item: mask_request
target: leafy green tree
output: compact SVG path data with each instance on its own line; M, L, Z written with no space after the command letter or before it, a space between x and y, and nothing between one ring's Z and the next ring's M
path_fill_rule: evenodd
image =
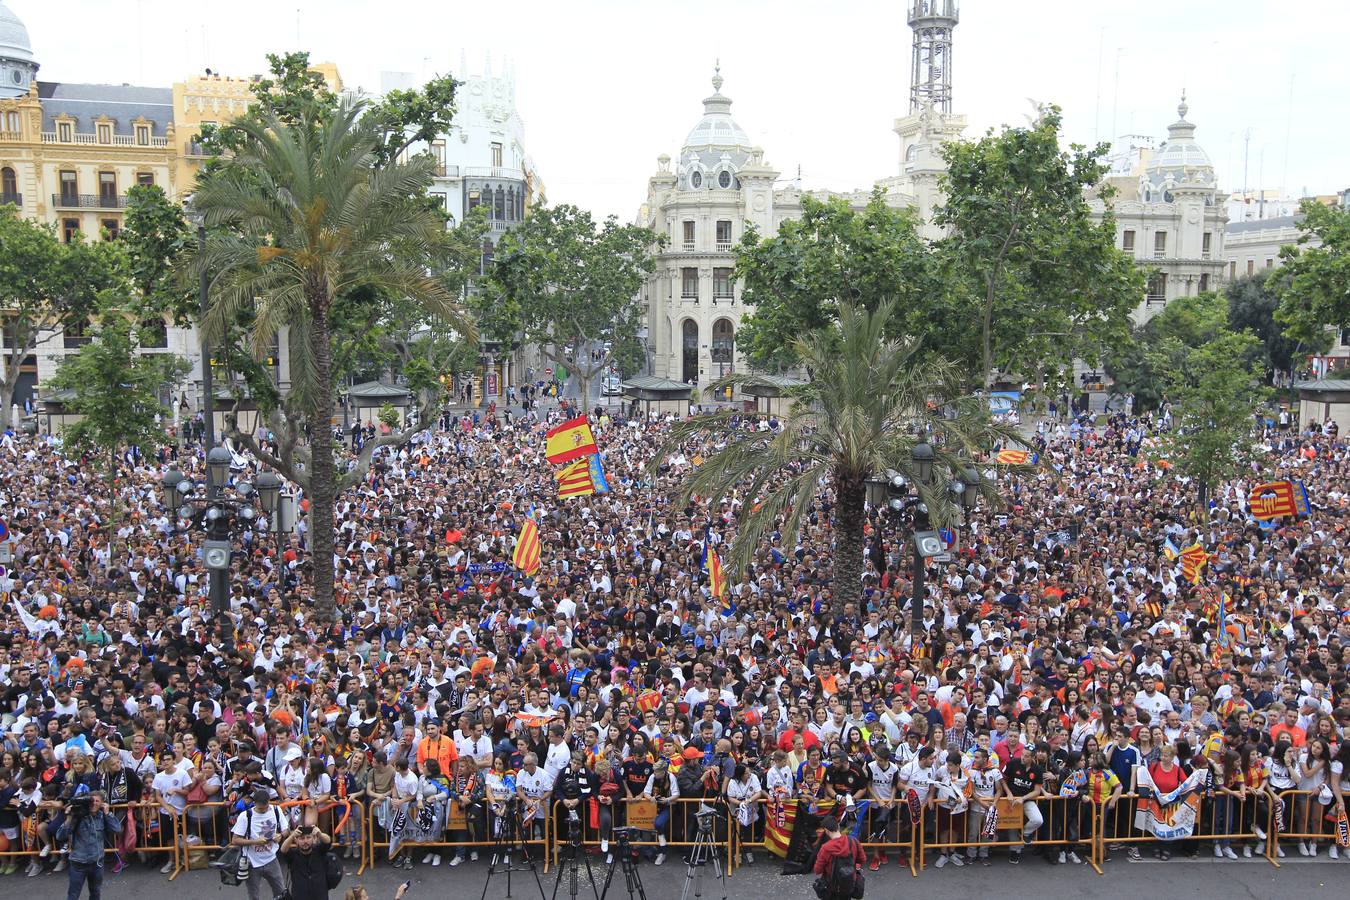
M1143 295L1143 275L1129 258L1114 247L1115 227L1111 215L1095 221L1085 193L1101 184L1107 147L1060 149L1060 108L1049 105L1032 125L989 134L977 141L947 143L942 152L949 168L941 181L946 199L934 212L934 222L951 230L935 247L942 259L943 276L961 301L931 322L929 328L951 333L938 343L945 348L966 347L953 358L973 366L986 390L1001 380L1036 378L1039 384L1067 379L1075 358L1096 365L1101 349L1127 336L1130 315Z
M1163 399L1171 404L1174 426L1164 440L1164 452L1196 486L1198 503L1203 511L1214 487L1236 474L1252 460L1252 431L1257 413L1270 393L1263 385L1262 351L1259 339L1249 332L1234 332L1227 327L1229 305L1222 295L1209 294L1175 300L1166 311L1181 307L1166 331L1159 334L1147 351L1148 364L1161 380Z
M1114 380L1113 393L1118 396L1133 394L1137 412L1156 409L1165 401L1168 383L1162 365L1169 353L1173 355L1172 364L1181 364L1180 354L1199 348L1221 336L1228 329L1229 313L1225 298L1212 293L1177 298L1144 325L1133 328L1128 339L1118 342L1109 349L1105 361L1106 373Z
M130 188L123 227L117 238L127 252L139 319L165 318L180 326L185 326L198 315L195 285L188 289L176 275L174 265L178 256L195 245L195 236L191 233L180 205L170 201L158 185L138 185Z
M1223 289L1229 305L1228 327L1234 331L1250 331L1261 343L1263 351L1263 365L1267 374L1267 380L1276 373L1288 373L1293 369L1296 354L1300 348L1300 342L1287 336L1282 326L1275 318L1280 305L1281 282L1285 280L1285 273L1275 269L1263 269L1249 276L1245 276L1227 284ZM1328 345L1330 335L1321 332L1319 341L1304 351L1320 351Z
M538 345L544 357L578 377L584 404L589 396L589 384L610 364L616 346L633 338L645 311L639 294L644 278L655 267L649 248L662 240L651 229L621 224L612 215L598 228L589 212L570 205L536 208L498 243L487 286L471 300L486 334L507 342L520 335L524 341ZM591 361L591 345L607 340L613 345L596 362Z
M13 206L0 207L0 312L0 326L4 333L4 348L0 352L0 428L9 427L13 400L24 363L32 356L38 346L69 326L87 323L96 306L98 293L125 282L125 251L114 242L87 244L80 240L65 245L58 240L53 227L18 218Z
M1332 208L1312 200L1305 200L1302 206L1304 218L1299 224L1301 234L1297 244L1281 248L1281 256L1284 261L1280 306L1275 318L1285 326L1287 336L1308 346L1325 346L1327 328L1342 329L1350 327L1350 208L1342 207ZM1320 247L1308 246L1314 238L1320 241Z
M98 325L91 341L62 360L52 384L74 392L74 397L65 405L68 411L82 417L62 431L63 450L69 458L87 457L102 464L115 516L117 507L117 479L121 451L134 445L148 456L166 437L160 414L167 412L158 399L160 390L165 384L176 384L187 371L187 362L161 353L140 355L139 322L133 312L120 305L115 291L102 291Z
M928 337L933 327L920 319L943 289L934 260L918 231L918 220L912 211L888 207L879 188L863 209L855 209L842 197L823 201L804 195L802 218L781 223L777 234L766 239L748 230L737 250L735 276L743 280L743 301L754 311L739 326L737 344L756 368L778 372L799 362L794 356L795 339L804 333L820 330L837 321L838 304L843 301L874 311L886 300L896 300L899 313L890 320L893 328Z
M337 473L332 426L335 403L334 334L340 323L333 316L347 297L402 297L469 338L476 330L438 274L444 268L445 232L443 221L419 201L432 178L433 162L426 156L377 167L375 123L362 121L363 104L343 102L331 116L316 108L291 124L269 113L262 121L245 120L237 125L247 138L214 176L203 183L194 201L214 231L198 263L215 275L207 332L221 337L240 315L249 315L252 350L262 354L281 329L287 329L293 383L282 408L270 415L280 448L269 453L236 428L231 434L267 464L304 488L310 501L312 574L317 617L330 622L335 610L333 572L334 510L337 494L362 480L377 447L405 443L414 431L408 428L369 442L351 470ZM302 424L308 432L308 446L301 446Z
M205 125L199 135L206 153L213 156L221 156L240 151L247 144L248 134L241 127L246 123L258 124L273 118L286 125L321 124L338 108L338 99L328 86L322 74L311 69L308 52L298 51L281 54L267 54L270 75L257 81L250 88L254 101L244 115L230 123ZM208 178L215 166L209 165L204 173Z
M838 324L796 338L795 354L814 375L808 383L788 392L791 409L780 432L737 431L731 426L734 411L689 419L675 425L660 459L690 440L718 447L683 483L677 507L697 495L715 504L733 496L741 498L727 571L740 574L758 553L764 535L778 529L786 546L792 546L823 485L834 494L833 598L836 612L860 601L867 478L893 468L920 486L935 523L949 524L956 513L944 487L995 442L1015 439L1011 429L991 422L988 403L967 392L965 374L957 367L931 356L920 358L916 341L887 338L896 305L886 300L873 312L844 301L837 306ZM930 489L914 475L911 449L925 440L933 445L940 489ZM711 385L710 391L755 380L755 375L738 374Z

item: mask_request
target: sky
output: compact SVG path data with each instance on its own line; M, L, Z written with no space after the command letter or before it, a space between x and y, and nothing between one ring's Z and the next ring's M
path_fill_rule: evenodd
M633 0L462 2L343 0L233 0L227 3L185 3L180 0L4 0L28 27L44 80L167 85L206 68L235 77L264 72L266 53L306 48L314 61L336 61L346 85L378 90L381 71L458 75L463 51L472 74L509 59L515 68L517 107L525 123L526 146L545 182L549 199L633 220L660 153L675 155L699 116L718 59L735 118L787 180L800 174L805 188L854 189L898 173L898 139L891 130L895 118L907 113L911 41L904 0L685 0L680 4ZM1130 132L1164 138L1184 88L1199 141L1212 157L1221 186L1324 195L1350 187L1350 91L1346 91L1350 4L1340 0L1174 0L1140 5L1112 0L962 0L953 53L953 111L968 116L968 138L1005 124L1024 124L1034 101L1062 106L1066 141L1089 144Z

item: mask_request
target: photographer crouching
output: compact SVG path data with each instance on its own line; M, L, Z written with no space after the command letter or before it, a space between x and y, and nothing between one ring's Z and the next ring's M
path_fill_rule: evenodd
M103 877L104 856L108 835L118 836L122 830L122 823L109 814L105 805L105 795L100 791L90 792L82 784L65 806L65 820L57 831L57 841L63 843L69 840L68 892L66 900L78 900L87 882L90 900L100 900Z

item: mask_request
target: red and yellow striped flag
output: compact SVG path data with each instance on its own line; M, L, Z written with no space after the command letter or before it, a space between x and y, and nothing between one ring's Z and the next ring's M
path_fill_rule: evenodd
M535 575L540 568L541 554L541 543L537 524L532 517L527 517L519 533L512 561L514 566L526 575L531 576Z

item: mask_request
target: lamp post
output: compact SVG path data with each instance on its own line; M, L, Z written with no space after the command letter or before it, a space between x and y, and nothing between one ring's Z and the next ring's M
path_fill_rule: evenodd
M282 524L280 520L279 502L282 483L281 478L271 471L263 471L256 479L256 487L263 510L267 517L270 531L274 533L277 544L276 553L276 569L278 576L278 588L280 592L284 587L281 580L281 567L283 563L283 551L281 545Z
M911 537L913 590L911 600L911 655L917 654L923 647L923 609L926 590L926 560L943 552L944 544L939 531L931 529L928 506L922 498L924 488L930 490L937 487L935 475L935 453L931 445L922 441L913 447L911 453L911 471L916 481L912 496L909 482L894 470L887 470L884 475L874 475L866 480L866 497L869 505L884 511L898 522L906 510L912 510L913 528ZM960 477L948 482L948 492L952 502L964 511L973 508L978 496L982 476L967 465L960 470Z
M207 453L207 483L200 487L176 468L170 469L161 479L163 502L178 519L186 520L191 528L200 528L205 534L200 557L208 571L208 596L213 614L220 623L226 647L233 643L233 624L230 614L228 578L232 555L232 531L237 522L250 523L257 515L249 501L254 491L249 482L241 481L234 486L236 497L230 498L224 494L232 458L230 452L223 447L214 447Z

